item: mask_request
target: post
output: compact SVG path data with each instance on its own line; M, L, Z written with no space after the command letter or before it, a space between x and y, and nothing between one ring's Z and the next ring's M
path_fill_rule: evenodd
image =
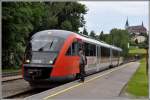
M146 73L148 76L148 69L149 71L148 64L148 47L144 48L146 49Z

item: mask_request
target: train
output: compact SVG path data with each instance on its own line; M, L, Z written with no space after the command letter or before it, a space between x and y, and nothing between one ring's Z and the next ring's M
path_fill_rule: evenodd
M78 52L79 54L79 48L83 47L84 53L87 59L87 63L85 67L85 71L87 75L91 73L97 72L108 68L117 66L123 63L123 57L121 56L122 52L122 49L118 47L111 45L108 44L104 42L96 40L84 35L78 34L74 32L63 30L44 30L39 32L38 32L33 35L32 36L27 46L25 51L24 58L22 66L22 74L23 78L31 84L38 82L42 82L47 81L55 81L60 82L66 80L72 79L73 78L77 78L80 72L79 67L80 66L79 61L80 58Z

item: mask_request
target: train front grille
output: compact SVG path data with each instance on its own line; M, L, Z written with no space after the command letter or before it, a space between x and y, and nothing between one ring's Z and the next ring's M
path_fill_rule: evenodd
M24 75L25 79L30 80L35 80L42 79L46 79L50 77L50 74L52 70L51 66L50 68L48 67L39 67L41 68L37 67L24 67Z

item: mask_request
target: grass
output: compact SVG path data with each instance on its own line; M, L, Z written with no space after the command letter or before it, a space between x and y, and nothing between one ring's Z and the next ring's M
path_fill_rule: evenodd
M128 93L138 97L138 96L142 96L147 97L148 95L148 77L146 71L146 59L144 58L142 58L140 62L140 66L139 67L132 77L128 83L126 90L127 93L128 91ZM141 51L143 52L143 50L139 50L138 52ZM136 50L133 51L135 52L136 51L137 52Z
M2 69L2 72L15 72L21 69L13 68L12 68L10 69Z
M129 52L130 54L134 53L141 54L145 54L146 52L146 50L144 49L140 49L136 48L134 49L130 49Z

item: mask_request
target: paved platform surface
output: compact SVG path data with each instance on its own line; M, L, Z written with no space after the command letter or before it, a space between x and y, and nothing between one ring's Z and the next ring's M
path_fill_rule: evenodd
M36 94L29 97L25 98L26 100L29 99L42 99L46 100L51 99L122 99L125 97L120 97L120 93L123 88L136 70L138 68L139 64L138 62L130 62L132 63L125 64L118 67L95 74L90 76L86 77L85 82L83 83L78 82L78 80L66 84L62 86L57 87L43 92L41 93Z

